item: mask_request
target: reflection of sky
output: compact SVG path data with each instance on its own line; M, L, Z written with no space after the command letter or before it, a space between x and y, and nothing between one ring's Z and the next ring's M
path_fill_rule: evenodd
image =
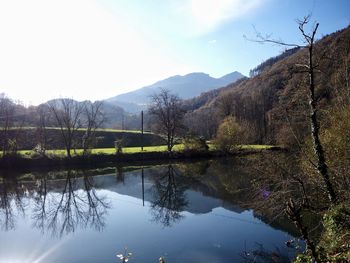
M275 230L254 217L251 211L244 211L239 214L215 205L222 201L214 198L204 197L200 192L186 191L186 196L190 199L189 203L193 206L197 203L209 202L211 208L204 213L195 214L190 212L180 212L184 217L171 227L165 227L154 222L150 213L151 205L147 200L143 208L140 197L133 197L110 190L97 190L98 196L105 196L110 205L105 218L106 227L102 231L98 231L88 226L84 228L78 226L74 232L60 238L47 231L41 234L39 230L33 228L32 216L31 212L34 204L32 199L23 200L28 204L26 208L25 217L16 212L16 230L1 232L0 239L0 262L13 262L12 259L16 259L20 262L31 262L37 259L43 259L36 262L117 262L116 254L123 251L126 245L133 254L131 262L156 262L160 256L164 256L170 262L231 262L241 260L240 254L244 249L245 243L247 249L254 248L256 242L263 244L268 249L273 249L277 246L281 246L291 237L281 231ZM114 185L118 188L133 188L125 179L124 184Z

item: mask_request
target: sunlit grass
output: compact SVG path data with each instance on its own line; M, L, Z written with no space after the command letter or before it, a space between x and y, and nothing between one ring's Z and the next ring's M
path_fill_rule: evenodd
M159 146L147 146L143 147L143 151L141 151L141 147L123 147L123 153L129 154L145 152L165 152L167 151L167 147L166 145L163 145ZM92 149L92 154L115 154L116 152L115 148L94 148L96 149ZM57 149L55 150L47 150L46 153L48 155L57 156L61 156L63 157L67 155L67 154L66 150L62 149ZM17 152L21 155L29 157L36 153L32 150L22 150ZM72 156L73 155L82 155L83 151L82 149L76 149L75 151L71 151ZM173 151L180 151L184 149L184 146L181 144L174 146Z
M100 129L96 129L96 131L101 132L106 132L123 133L135 133L139 134L142 132L139 130L123 130L119 129L103 128L98 128ZM12 127L9 129L18 130L16 129L27 130L33 130L38 128L36 127L32 127L29 126L25 127ZM60 130L60 128L58 127L47 127L44 129L49 130ZM144 134L152 134L152 132L148 131L144 131ZM77 130L82 131L86 131L86 128L80 128Z
M162 145L160 146L144 146L142 152L140 147L123 147L122 150L124 154L132 154L144 152L167 152L167 145ZM267 145L239 145L237 148L247 150L267 150L275 146ZM105 154L109 155L117 153L116 152L115 148L96 148L92 149L91 153L96 155L99 154ZM45 154L49 156L62 157L66 157L67 153L65 149L57 149L53 150L47 150ZM36 154L33 150L22 150L17 152L24 157L30 158ZM178 144L173 147L173 150L175 152L184 150L184 144ZM84 154L82 149L76 149L75 151L71 151L72 156ZM213 144L209 142L209 151L214 151L218 148ZM0 157L2 154L0 151Z
M237 149L252 150L267 150L272 148L276 146L270 145L237 145ZM212 143L208 143L209 149L209 151L213 151L218 149L216 145Z
M259 150L270 149L276 146L268 145L240 145L239 147L243 149L254 149L258 150L259 148Z

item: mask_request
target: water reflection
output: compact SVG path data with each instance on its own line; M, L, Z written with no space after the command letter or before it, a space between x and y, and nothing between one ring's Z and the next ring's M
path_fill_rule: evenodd
M289 225L285 221L276 223L273 228L263 223L271 220L260 214L255 214L247 204L252 202L254 196L260 193L251 192L254 176L231 160L216 160L191 163L182 163L143 167L120 167L91 171L79 170L39 173L32 173L19 178L12 176L0 178L0 229L6 232L0 242L11 237L17 245L23 236L31 236L44 239L51 244L69 234L70 255L75 254L78 258L51 262L111 262L110 255L116 260L115 256L119 249L127 246L135 253L134 262L154 262L162 253L173 256L171 262L201 262L206 261L217 262L238 261L254 259L259 255L270 260L276 240L279 246L292 237L285 232L291 233ZM99 242L85 251L80 244L97 238ZM256 247L254 242L264 242L272 244L262 250ZM4 253L10 253L0 247L0 262ZM153 258L149 257L151 249L154 253ZM278 254L282 257L284 251L280 250ZM83 261L81 254L88 255ZM28 243L24 242L23 247L29 247ZM274 229L284 229L283 233ZM247 249L243 247L247 240ZM260 258L260 262L269 262ZM142 254L142 258L136 258Z
M177 177L179 176L173 166L169 164L163 173L157 175L154 185L152 189L153 198L151 202L151 212L154 218L154 222L160 223L164 226L169 227L173 224L180 220L184 216L180 213L184 210L188 203L186 199L185 192L187 188L185 184L183 184L183 180L179 180Z
M0 220L1 228L7 231L15 228L15 222L18 215L26 216L26 212L31 214L32 223L33 227L38 229L43 233L48 232L55 236L61 236L75 231L79 227L83 228L88 227L101 231L105 226L105 216L110 205L105 196L97 193L93 177L86 175L83 171L79 173L67 170L64 174L64 179L48 181L48 173L40 175L36 181L19 184L16 178L9 180L4 177L0 191L1 195L0 206ZM34 202L30 207L31 211L26 211L29 202Z
M22 185L19 185L16 179L9 179L5 178L2 180L2 184L0 184L0 226L1 230L5 230L6 231L10 230L15 229L16 224L16 220L15 220L17 216L22 216L25 214L26 204L24 201L24 197L28 194L26 190Z
M170 227L179 222L183 217L183 211L194 213L209 213L213 208L221 206L232 211L240 213L248 208L246 204L251 204L255 193L251 192L254 175L247 173L237 164L232 165L232 160L218 160L214 161L204 161L193 163L187 163L171 164L146 168L144 176L144 168L129 171L118 165L114 170L114 182L103 183L102 179L91 175L91 171L80 170L76 171L72 170L56 172L33 173L34 180L19 183L15 177L4 177L0 186L0 224L2 230L16 229L16 217L25 216L28 203L32 203L29 207L33 226L43 233L48 232L55 236L61 236L75 231L77 227L84 228L88 227L100 231L104 229L107 211L111 206L109 200L98 190L97 181L101 184L99 188L108 188L115 184L118 188L117 192L142 199L143 206L148 201L153 221L166 227ZM131 173L137 176L134 182L129 181ZM202 203L196 202L196 198L202 199ZM259 214L255 216L267 220ZM107 175L111 176L109 168ZM198 197L199 192L202 196Z

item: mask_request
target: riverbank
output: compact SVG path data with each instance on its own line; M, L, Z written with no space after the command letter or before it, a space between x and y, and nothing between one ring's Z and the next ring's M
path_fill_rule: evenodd
M142 151L134 152L112 153L103 153L102 151L85 156L80 154L74 155L70 158L64 155L53 155L43 156L37 155L33 156L20 154L11 156L5 156L0 159L0 169L21 170L25 169L44 168L74 167L93 166L110 164L113 165L118 165L143 162L160 161L172 160L203 159L215 158L227 156L239 156L271 151L281 151L286 150L278 146L258 147L247 147L241 147L230 153L219 151L215 149L211 149L207 151L193 151L179 150L171 152L165 151Z

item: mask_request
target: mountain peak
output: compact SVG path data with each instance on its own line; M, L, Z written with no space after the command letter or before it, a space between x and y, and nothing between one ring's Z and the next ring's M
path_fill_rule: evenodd
M234 82L239 79L245 77L244 75L237 71L234 71L234 72L227 74L219 78L221 79L221 80L229 82L228 84L232 82Z
M134 103L140 105L144 105L149 103L150 96L159 91L159 88L167 89L176 94L182 99L186 99L198 96L203 92L222 87L234 82L240 78L245 77L240 73L236 71L223 76L224 77L219 78L212 78L209 74L201 72L193 72L182 76L180 75L175 75L159 81L153 84L128 93L121 94L112 98L111 98L106 101L113 102L123 102Z

